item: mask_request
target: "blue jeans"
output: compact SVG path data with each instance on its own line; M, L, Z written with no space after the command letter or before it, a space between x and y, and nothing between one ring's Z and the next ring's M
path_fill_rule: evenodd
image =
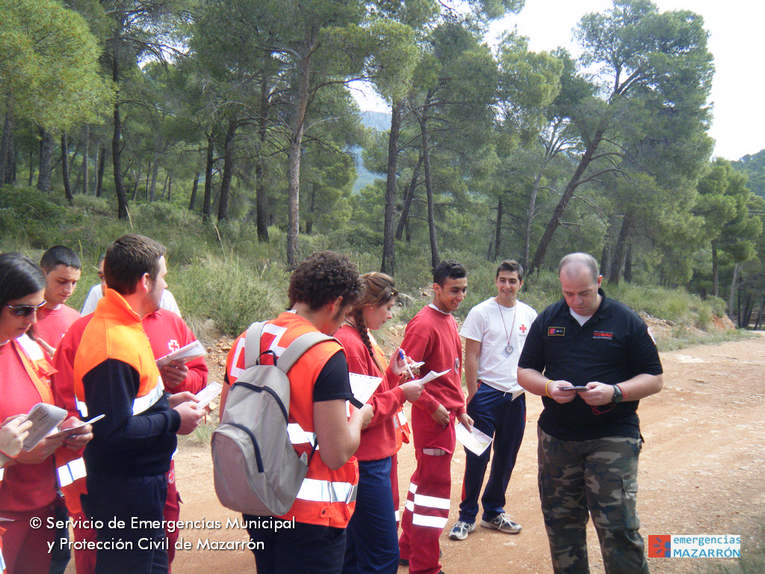
M369 573L394 574L398 571L399 552L397 531L390 479L391 469L391 457L373 461L359 461L360 476L355 510L347 529L344 574L365 574Z
M468 413L473 418L475 427L486 434L494 437L493 446L494 453L491 465L490 475L481 500L483 511L482 518L488 521L503 513L506 500L505 495L523 437L526 423L526 405L524 393L513 400L511 393L504 393L482 383L466 408ZM466 449L466 460L463 484L463 497L460 507L459 519L470 523L475 522L478 511L478 499L491 452L489 448L479 457Z

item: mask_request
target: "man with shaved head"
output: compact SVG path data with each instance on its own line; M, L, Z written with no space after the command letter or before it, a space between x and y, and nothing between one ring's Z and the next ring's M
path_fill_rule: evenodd
M519 362L518 381L527 391L542 396L544 408L538 422L539 491L555 573L582 574L589 572L586 539L586 522L591 515L599 537L606 574L634 574L648 571L636 508L638 456L643 442L637 412L639 400L662 390L662 369L655 343L642 319L626 306L606 297L601 287L602 280L596 260L587 253L571 253L561 260L558 272L564 299L543 310L531 327Z

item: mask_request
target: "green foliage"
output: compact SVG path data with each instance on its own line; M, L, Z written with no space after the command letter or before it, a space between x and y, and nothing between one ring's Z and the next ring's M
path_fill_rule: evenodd
M734 167L749 174L749 183L722 162L709 163L709 91L712 69L702 18L688 11L662 11L646 0L617 0L609 10L586 16L577 29L585 51L578 62L561 49L548 54L529 52L527 38L507 34L495 51L484 43L488 20L522 8L521 0L469 0L460 4L435 0L259 0L164 0L160 2L73 0L65 3L0 0L0 87L15 98L0 98L0 114L8 123L0 141L3 179L32 182L38 169L39 127L66 127L75 210L62 209L60 163L55 164L52 194L41 196L19 186L0 191L0 231L5 243L34 251L55 243L78 243L89 269L111 239L131 229L157 237L169 246L172 275L184 280L174 288L187 305L196 302L190 268L232 265L237 300L213 313L226 330L240 328L234 315L266 312L276 304L268 300L262 309L244 308L241 293L272 282L281 289L284 283L270 274L281 267L282 242L299 232L294 259L327 246L352 253L364 270L378 268L383 245L396 253L396 274L403 288L416 294L429 289L430 245L439 258L456 255L476 274L465 308L491 292L494 259L512 256L528 265L537 246L542 270L571 249L599 254L616 281L690 287L702 295L734 289L730 306L755 307L765 289L765 242L762 231L765 203L746 188L756 191L765 155L748 156ZM378 118L377 131L363 130L346 81L364 78L402 114L394 156L389 157L389 115ZM113 119L94 98L95 84L74 75L78 69L92 76L98 53L104 77L118 77L121 170L114 175L110 132ZM558 287L542 273L529 276L524 294L540 304L558 297ZM116 175L122 177L131 206L124 221L113 221ZM222 219L214 226L186 210L196 180L195 212L199 212L206 183L209 213ZM91 197L96 167L106 158L101 198ZM362 147L366 179L359 183L351 154ZM708 325L711 314L701 306L691 324ZM198 288L218 297L202 271ZM396 175L387 188L384 174L396 163ZM260 271L247 284L249 265Z
M734 169L743 173L747 176L747 186L752 192L761 197L765 198L765 149L753 155L748 154L743 157L739 161L733 162Z

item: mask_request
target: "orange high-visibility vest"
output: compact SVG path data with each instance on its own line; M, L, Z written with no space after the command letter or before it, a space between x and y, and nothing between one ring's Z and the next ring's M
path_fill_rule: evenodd
M321 459L318 451L313 453L305 479L290 510L281 518L304 523L342 528L346 527L354 510L359 476L357 459L353 456L339 469L331 470ZM288 372L291 385L289 413L290 423L288 427L291 442L299 454L307 452L310 457L316 442L313 415L313 391L316 380L327 362L338 351L342 352L342 346L336 341L326 341L313 347L302 356ZM316 329L309 321L291 312L286 312L264 326L261 342L261 352L272 351L278 358L290 343L303 334ZM273 363L272 355L264 353L261 357L261 364Z
M82 341L99 341L99 345L80 345L75 356L74 369L74 383L78 409L83 416L88 416L83 381L83 377L94 368L108 359L115 359L131 365L139 374L140 378L138 391L132 406L132 415L139 414L147 410L163 397L164 387L149 341L142 327L141 317L134 311L120 294L108 288L104 297L99 301L96 313L83 332Z

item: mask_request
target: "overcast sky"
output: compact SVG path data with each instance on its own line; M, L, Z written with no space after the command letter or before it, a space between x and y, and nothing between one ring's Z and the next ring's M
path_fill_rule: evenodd
M765 105L763 94L765 82L765 3L761 0L653 0L661 11L688 9L703 16L706 28L710 34L708 47L714 57L715 71L711 96L713 117L710 135L716 143L713 155L735 161L747 154L754 154L765 148ZM585 13L606 11L612 5L610 0L526 0L526 4L520 14L509 17L491 27L498 37L503 29L511 30L517 26L518 32L530 39L530 49L534 51L549 51L559 46L566 46L573 55L579 53L573 37L573 29ZM361 109L381 109L385 104L373 98L360 98Z

